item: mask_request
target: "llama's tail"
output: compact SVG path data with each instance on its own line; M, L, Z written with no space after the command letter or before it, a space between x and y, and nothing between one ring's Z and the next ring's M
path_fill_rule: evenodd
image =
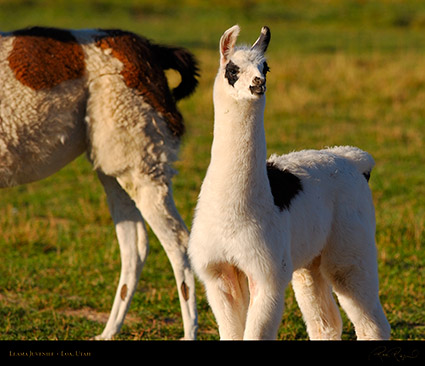
M173 95L176 101L178 101L192 94L198 85L199 72L198 63L193 54L183 48L155 45L155 52L162 68L165 70L172 69L177 71L181 77L181 81L179 85L172 90Z
M373 157L368 153L356 147L348 146L339 146L327 149L334 154L345 158L352 162L357 168L360 173L363 174L367 181L369 181L372 170L375 164Z

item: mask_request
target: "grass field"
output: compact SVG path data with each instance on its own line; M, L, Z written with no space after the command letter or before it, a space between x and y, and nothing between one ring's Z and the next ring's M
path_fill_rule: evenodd
M0 30L8 30L33 25L43 25L76 28L104 27L123 28L137 32L159 42L187 47L199 58L202 74L196 94L179 104L187 125L174 182L175 200L180 211L189 228L198 192L208 164L212 137L212 85L218 65L218 41L223 31L237 22L242 28L240 42L253 42L263 24L271 27L272 39L268 53L270 69L265 123L269 152L285 153L294 150L344 144L356 145L370 152L377 162L370 182L376 207L381 301L392 327L392 339L425 339L425 41L425 4L421 1L384 0L302 1L168 0L147 1L141 0L0 0ZM0 340L65 340L88 339L101 332L111 307L120 268L119 250L103 192L91 167L83 156L53 176L41 182L0 191ZM183 334L177 293L170 265L156 238L150 232L151 244L150 253L124 327L117 339L139 340L156 339L179 339ZM286 308L279 333L279 339L307 339L307 334L291 289L287 289ZM200 285L198 291L199 339L218 339L216 325ZM355 339L353 327L344 314L344 339Z

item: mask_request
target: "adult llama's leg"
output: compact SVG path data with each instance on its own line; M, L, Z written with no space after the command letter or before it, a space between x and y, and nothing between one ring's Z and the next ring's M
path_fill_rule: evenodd
M331 285L324 277L320 268L321 257L320 256L313 260L311 264L305 268L301 268L294 272L292 279L292 284L295 294L297 302L300 308L307 327L307 331L310 339L315 340L321 339L336 340L341 339L342 327L342 322L339 310L333 297Z
M178 141L171 133L163 117L135 91L127 88L119 75L105 75L91 82L88 106L88 135L90 139L89 156L96 169L111 177L115 177L121 187L131 199L139 212L138 227L141 231L144 218L163 246L172 265L177 284L183 319L185 339L194 339L197 331L197 317L195 293L195 279L190 267L187 253L188 231L175 206L172 194L171 179L173 172L171 165L177 153ZM142 267L146 250L141 250L141 237L138 242L131 245L127 242L120 247L123 252L130 250L137 257L128 268L122 268L122 276L126 277L126 271L132 271L131 278L137 277ZM121 278L115 301L114 308L122 311L128 304L130 293L129 284L123 283ZM129 227L134 231L134 221L120 223L119 228ZM111 189L112 183L107 183L104 189ZM137 217L136 212L132 210L132 216ZM136 248L142 252L136 254ZM112 188L113 193L118 188ZM127 290L127 296L122 296Z
M197 330L197 318L195 288L195 279L189 263L187 252L189 233L184 223L175 206L174 200L172 195L171 182L162 182L161 179L157 180L153 180L148 177L133 177L129 181L125 178L119 179L120 183L125 187L129 183L133 188L131 194L142 214L162 245L167 255L172 266L177 285L183 320L185 339L195 339Z
M102 334L96 337L98 339L110 339L120 331L125 317L136 289L139 278L148 253L148 238L146 229L143 218L134 203L128 195L117 182L115 178L98 173L99 178L103 185L106 193L111 214L115 225L118 241L120 246L121 262L121 273L119 282L112 309L106 326Z

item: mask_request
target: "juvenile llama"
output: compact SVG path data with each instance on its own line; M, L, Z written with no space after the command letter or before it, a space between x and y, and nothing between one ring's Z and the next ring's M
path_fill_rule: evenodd
M190 95L197 85L198 70L195 58L185 49L157 45L135 34L119 30L70 30L35 27L7 33L0 33L0 187L9 187L42 179L54 173L86 151L105 190L120 247L122 267L118 286L109 319L103 332L97 339L109 339L119 332L127 312L148 253L148 237L145 225L146 220L164 247L172 266L177 283L186 339L195 339L197 327L194 275L190 268L187 253L188 231L175 206L172 194L171 178L175 172L171 165L176 160L181 136L184 131L183 120L175 102ZM181 83L170 92L164 72L173 68L181 74Z
M354 324L358 339L384 339L389 338L390 328L382 309L378 295L377 259L374 236L375 230L374 208L367 181L374 162L369 154L353 147L339 147L317 151L302 151L281 156L272 155L266 164L266 144L263 118L265 106L266 74L269 70L264 55L270 40L270 31L266 26L252 47L234 47L240 30L237 25L224 32L220 42L220 67L215 81L213 95L215 117L211 161L201 189L189 240L189 256L195 272L205 286L207 298L217 321L221 339L275 339L282 316L285 289L291 280L311 339L340 339L342 330L340 314L332 295L331 287L335 291L342 306Z

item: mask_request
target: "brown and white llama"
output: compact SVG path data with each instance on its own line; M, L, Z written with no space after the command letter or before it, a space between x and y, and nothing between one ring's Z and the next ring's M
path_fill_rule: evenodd
M176 160L181 136L184 131L183 119L176 106L176 101L190 95L197 86L198 68L193 55L181 48L161 46L135 34L119 30L69 30L34 27L0 34L0 187L10 187L42 179L54 173L86 151L104 187L120 246L122 267L120 278L109 320L99 339L109 339L119 332L127 312L148 253L148 238L145 224L146 220L165 249L174 271L182 310L185 338L194 340L197 330L197 318L194 277L189 265L187 254L188 231L174 204L171 180L174 173L172 163ZM176 69L181 75L181 83L171 92L164 73L165 69Z

